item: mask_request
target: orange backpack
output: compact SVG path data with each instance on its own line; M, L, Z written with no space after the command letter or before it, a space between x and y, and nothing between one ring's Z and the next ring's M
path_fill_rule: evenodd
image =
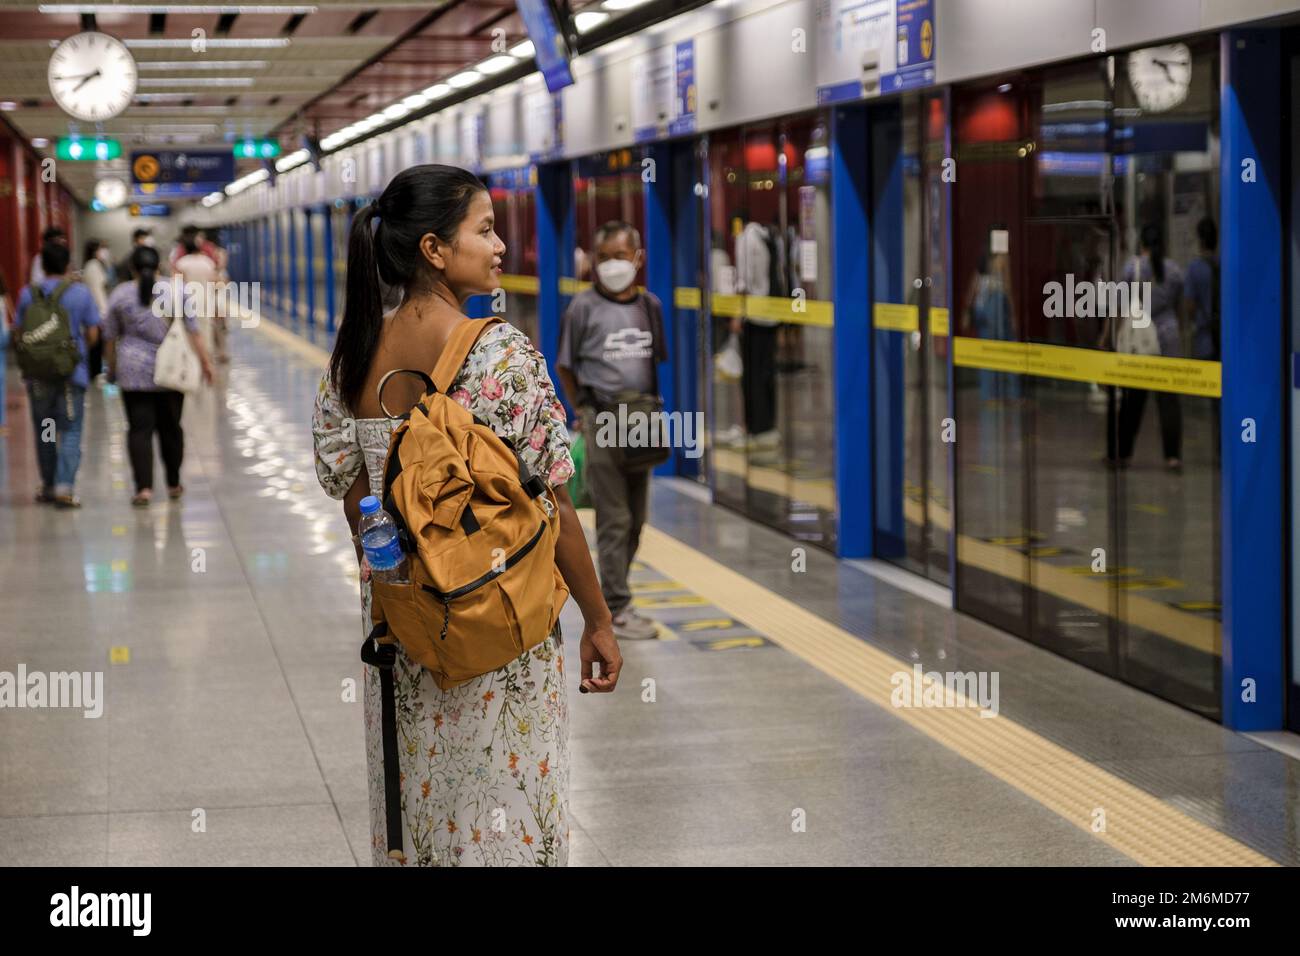
M500 318L465 321L453 332L431 376L407 369L424 380L427 391L391 435L380 500L394 521L407 561L409 583L372 582L372 630L362 647L362 660L381 668L384 756L387 797L389 856L401 858L400 799L392 669L397 641L446 690L500 668L544 641L550 634L570 593L554 561L559 528L559 505L554 493L540 476L532 474L511 444L447 394L466 358L480 336ZM381 391L392 371L379 384Z
M446 394L478 337L500 318L462 322L449 340L431 378L417 371L429 390L392 433L380 500L396 524L408 562L409 585L372 581L372 622L388 636L376 635L381 642L399 641L410 657L431 671L440 689L446 690L504 666L549 637L569 592L554 562L559 529L558 501L541 476L532 475L515 449L484 422Z

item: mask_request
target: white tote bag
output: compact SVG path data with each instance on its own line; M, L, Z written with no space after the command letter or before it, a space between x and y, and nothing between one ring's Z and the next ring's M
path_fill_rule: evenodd
M1151 312L1153 303L1147 302L1138 307L1130 300L1129 307L1122 316L1117 318L1116 342L1115 351L1124 353L1149 356L1161 355L1158 335ZM1141 259L1133 258L1129 271L1134 277L1134 281L1140 281L1142 277Z
M156 354L154 382L158 387L189 393L198 391L202 381L201 363L188 338L184 321L173 319L167 333Z

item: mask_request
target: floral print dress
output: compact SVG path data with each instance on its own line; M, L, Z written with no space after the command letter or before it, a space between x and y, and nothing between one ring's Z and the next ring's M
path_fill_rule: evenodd
M568 798L568 709L559 623L548 639L508 665L448 691L440 690L428 672L398 648L394 673L400 766L403 844L407 862L423 866L498 865L566 866L569 849ZM511 438L532 471L559 487L574 473L564 415L542 357L521 331L503 322L483 333L454 382L450 396L491 425L498 434ZM325 373L320 383L313 419L316 472L328 495L342 499L365 464L372 494L380 493L384 459L395 422L388 419L352 419ZM387 857L379 669L365 666L364 709L372 856L375 865L402 865ZM362 636L370 631L370 585L362 582Z

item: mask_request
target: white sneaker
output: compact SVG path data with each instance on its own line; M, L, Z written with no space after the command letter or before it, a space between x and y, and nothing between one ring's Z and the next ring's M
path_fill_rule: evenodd
M657 638L658 634L657 627L653 621L636 613L629 606L613 617L613 630L617 638L627 640L645 640Z
M751 440L753 445L759 447L775 447L779 446L781 439L779 431L774 429L754 435Z
M716 433L714 441L718 445L726 446L729 445L738 445L743 443L745 439L745 432L741 426L733 424L726 429Z

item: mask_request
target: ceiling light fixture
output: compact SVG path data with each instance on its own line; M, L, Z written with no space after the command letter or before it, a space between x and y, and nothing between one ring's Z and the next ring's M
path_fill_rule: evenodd
M598 11L584 11L577 14L574 18L574 25L579 33L585 33L603 23L610 18L610 14Z
M410 112L410 108L400 103L389 106L380 113L385 121L392 121L400 119Z
M516 59L503 55L498 55L477 64L476 69L487 75L492 75L513 67L517 65Z
M620 11L631 9L639 6L649 1L647 0L604 0L602 6L605 10Z
M193 61L137 61L137 69L142 72L173 70L197 70L204 71L244 69L264 69L269 65L267 60L220 60L208 61L195 58Z
M13 111L18 108L18 104L15 101L0 101L0 111Z
M440 98L449 94L453 90L449 84L439 82L427 88L421 92L431 100Z
M276 161L276 168L278 172L283 172L303 164L310 158L310 153L305 149L300 149L283 157Z
M511 48L508 51L510 55L522 59L532 58L535 54L535 46L531 40L527 40Z
M405 98L400 102L411 110L416 110L421 108L430 102L430 98L426 95L422 93L416 93Z
M316 5L240 4L190 4L172 3L168 4L94 3L38 4L38 12L42 14L185 14L208 15L234 15L251 14L284 15L310 14L319 11Z
M445 82L452 87L458 89L465 88L479 82L484 76L476 70L470 69L449 77Z
M255 81L253 77L176 77L174 78L143 78L139 80L138 86L152 88L197 87L252 87Z
M259 48L284 48L291 45L291 38L286 37L266 38L210 38L205 41L207 49ZM123 43L129 48L142 49L189 49L194 41L190 38L144 38L124 39ZM51 40L51 47L57 46L60 41Z
M30 141L33 148L42 149L49 146L49 139L42 137L35 137Z

